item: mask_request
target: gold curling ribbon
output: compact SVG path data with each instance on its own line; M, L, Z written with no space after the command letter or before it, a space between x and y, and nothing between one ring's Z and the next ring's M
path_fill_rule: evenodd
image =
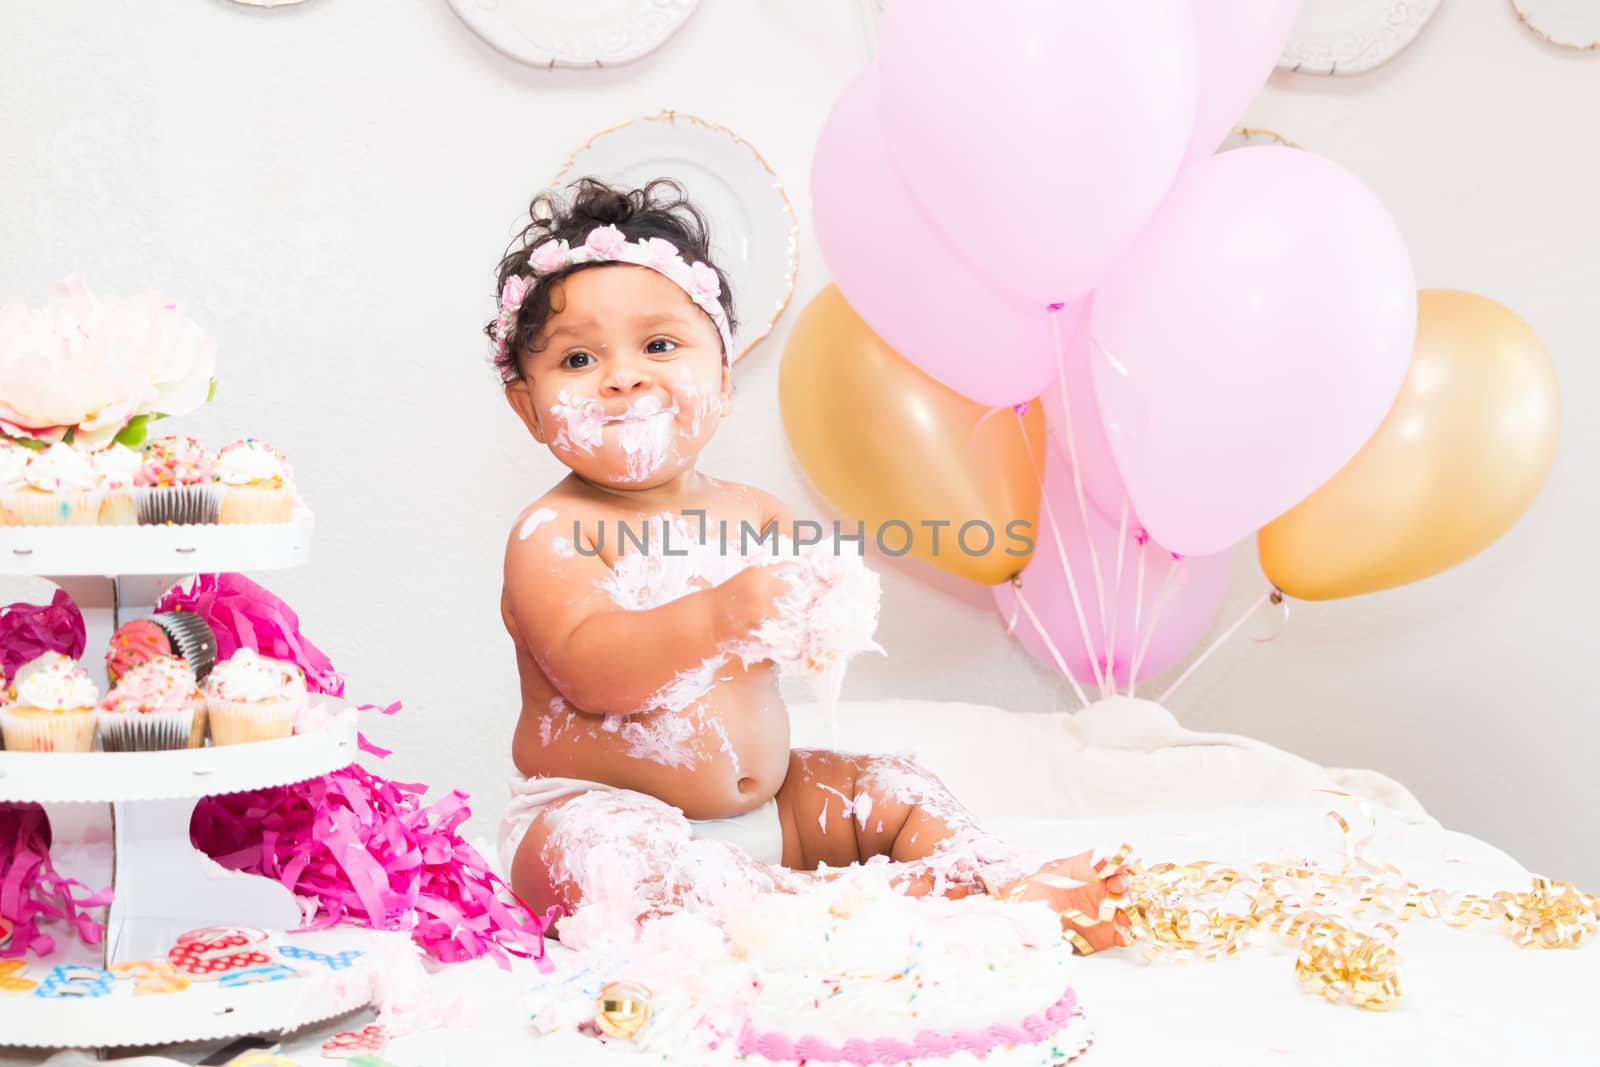
M1335 1003L1346 997L1356 1006L1369 1010L1384 1011L1394 1007L1402 993L1398 969L1399 957L1394 945L1395 929L1383 924L1390 936L1386 938L1358 933L1331 918L1319 916L1306 923L1301 934L1301 945L1295 968L1298 979L1311 992Z
M1144 944L1144 956L1186 962L1234 957L1256 936L1273 935L1299 944L1295 973L1307 990L1333 1002L1344 1000L1367 1010L1388 1011L1401 997L1397 927L1386 920L1373 923L1375 933L1361 934L1327 912L1336 907L1357 915L1372 913L1408 923L1415 915L1457 927L1498 919L1518 946L1537 948L1571 948L1600 933L1600 900L1566 883L1536 877L1529 893L1499 892L1491 898L1418 887L1392 865L1375 857L1367 846L1376 831L1376 816L1362 800L1329 790L1355 804L1367 821L1366 833L1359 835L1337 810L1327 813L1343 835L1344 865L1337 874L1302 863L1262 863L1241 869L1223 868L1208 861L1149 865L1131 859L1127 843L1100 866L1128 879L1128 893L1102 900L1098 920L1110 921L1119 910L1129 918L1128 944ZM1086 916L1072 914L1072 921L1086 922Z
M641 983L623 980L611 982L601 987L596 998L594 1024L601 1032L618 1039L633 1040L651 1018L653 994L650 989Z

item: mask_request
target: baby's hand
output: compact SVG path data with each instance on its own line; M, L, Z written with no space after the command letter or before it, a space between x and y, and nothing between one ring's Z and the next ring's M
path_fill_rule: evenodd
M1130 926L1127 916L1119 909L1112 921L1101 923L1097 917L1103 900L1109 896L1120 896L1128 890L1127 881L1120 871L1104 874L1104 861L1095 864L1089 851L1076 856L1046 863L1037 871L1002 891L1001 896L1010 899L1047 901L1061 916L1063 930L1075 932L1095 951L1127 944L1125 932Z
M794 589L787 576L792 574L798 577L798 564L792 563L750 565L716 588L714 623L716 640L719 645L746 638L777 612L776 603Z

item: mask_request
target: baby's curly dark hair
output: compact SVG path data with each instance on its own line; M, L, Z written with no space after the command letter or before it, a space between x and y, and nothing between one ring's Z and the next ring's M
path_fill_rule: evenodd
M703 215L688 199L680 183L670 179L655 179L639 189L623 190L586 176L571 183L564 191L547 190L536 197L529 207L529 222L512 243L497 269L495 299L512 276L532 277L529 259L534 248L551 239L564 239L574 246L580 246L593 228L613 224L631 241L661 238L675 244L687 262L702 261L715 270L721 283L720 302L727 316L730 333L737 327L728 277L711 261L709 231ZM498 351L494 362L503 384L521 378L520 355L529 350L555 310L551 306L552 283L575 272L608 265L604 263L582 263L542 275L521 306L508 345ZM497 321L490 321L484 331L491 341L497 341Z

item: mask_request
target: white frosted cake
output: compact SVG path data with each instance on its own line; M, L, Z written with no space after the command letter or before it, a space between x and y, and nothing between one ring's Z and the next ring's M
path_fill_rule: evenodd
M634 980L655 991L651 1020L634 1039L641 1050L676 1064L814 1064L1033 1067L1065 1063L1086 1049L1091 1038L1070 982L1077 963L1059 936L1059 918L1043 903L1009 904L988 899L910 899L892 891L881 868L852 868L837 881L803 893L762 896L717 926L692 915L673 916L647 923L640 944L605 956L585 954L583 971L556 975L532 996L533 1023L544 1032L582 1023L592 1016L595 991L606 981Z
M989 899L903 898L875 877L850 877L814 895L768 897L728 923L733 952L751 967L753 985L735 1051L753 1064L981 1064L1007 1066L1058 1064L1083 1051L1089 1036L1069 980L1072 952L1061 940L1059 918L1043 903L1009 904Z

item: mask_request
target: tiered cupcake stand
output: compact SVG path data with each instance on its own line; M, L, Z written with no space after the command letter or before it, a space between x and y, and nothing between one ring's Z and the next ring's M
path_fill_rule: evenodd
M351 764L357 756L355 712L338 701L314 696L328 705L325 728L275 741L177 751L138 753L40 753L0 751L0 801L38 802L45 808L57 837L51 853L65 849L62 828L91 826L98 805L109 809L112 855L110 872L62 871L93 885L113 884L104 945L90 950L66 930L56 930L57 953L46 959L27 958L27 977L42 981L60 964L105 968L131 961L164 961L181 933L201 928L241 928L267 932L279 965L242 982L197 981L177 993L134 993L130 981L118 981L110 993L63 996L0 993L0 1045L94 1048L156 1045L285 1032L365 1006L373 1000L373 977L407 936L344 927L313 933L287 934L305 921L295 897L277 881L226 870L190 845L189 824L199 798L303 781ZM185 575L287 568L307 561L313 524L311 513L299 506L288 524L249 526L0 528L0 574L42 576L72 594L84 616L88 642L83 664L106 686L101 654L118 625L150 614L161 593Z

